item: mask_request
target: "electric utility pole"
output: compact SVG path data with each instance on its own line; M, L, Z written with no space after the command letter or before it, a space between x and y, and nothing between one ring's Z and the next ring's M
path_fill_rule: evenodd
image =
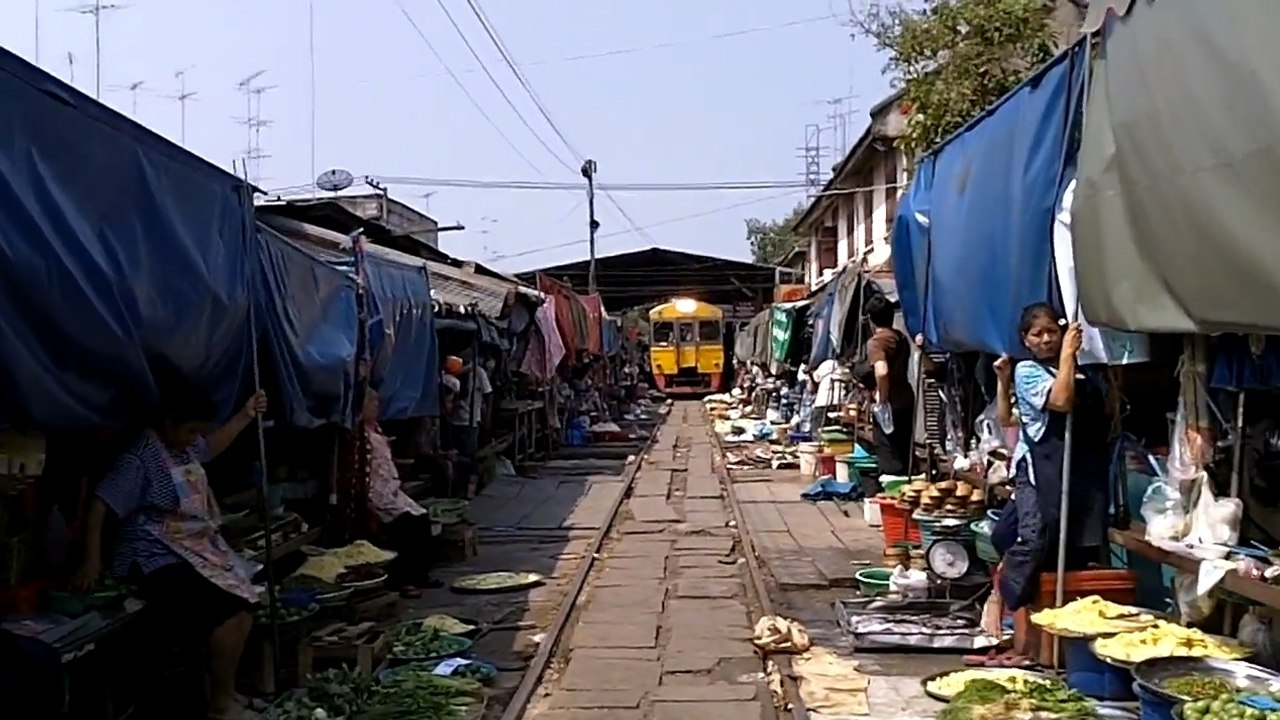
M595 208L594 181L597 170L597 163L591 159L586 159L581 168L581 173L587 182L587 196L589 227L589 259L588 282L588 294L595 294L597 289L596 264L596 236L599 225L595 215Z

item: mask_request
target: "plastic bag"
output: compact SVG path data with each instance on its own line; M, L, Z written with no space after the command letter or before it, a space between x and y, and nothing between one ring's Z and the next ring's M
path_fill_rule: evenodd
M892 409L887 403L879 402L879 397L873 407L873 415L877 423L884 433L891 434L894 432L894 421Z
M1215 440L1212 430L1212 415L1205 390L1207 367L1203 338L1188 338L1184 344L1184 353L1178 368L1180 392L1171 430L1168 463L1169 478L1179 481L1196 479L1213 459Z
M1140 509L1140 513L1146 526L1146 540L1154 544L1179 542L1184 535L1187 519L1180 490L1175 483L1158 480L1150 485L1144 493Z
M1009 450L1005 440L1005 435L1000 426L997 419L998 401L993 400L978 417L975 421L974 427L978 450L982 457L988 457L991 452L1002 449Z
M1239 529L1243 508L1242 502L1236 498L1215 499L1208 476L1202 473L1195 481L1196 487L1188 520L1187 542L1199 546L1226 546L1235 545L1239 537ZM1223 551L1219 557L1225 556L1227 548L1223 547Z
M1174 592L1180 619L1187 624L1194 624L1205 620L1212 612L1216 603L1216 599L1212 593L1202 596L1197 593L1198 576L1192 573L1178 572L1174 580Z

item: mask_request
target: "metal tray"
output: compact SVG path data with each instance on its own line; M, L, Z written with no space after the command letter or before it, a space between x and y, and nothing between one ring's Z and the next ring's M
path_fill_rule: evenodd
M1280 675L1264 668L1247 662L1202 658L1180 657L1148 659L1132 667L1134 679L1148 691L1164 699L1175 702L1184 702L1190 700L1163 689L1163 683L1174 678L1192 675L1219 678L1232 682L1240 691L1273 694L1280 691Z

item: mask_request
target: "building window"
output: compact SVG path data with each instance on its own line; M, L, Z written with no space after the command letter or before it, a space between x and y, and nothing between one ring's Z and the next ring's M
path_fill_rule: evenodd
M842 204L846 209L846 242L848 255L851 259L857 257L858 243L857 229L858 219L858 213L857 192L851 195L847 195L841 200Z

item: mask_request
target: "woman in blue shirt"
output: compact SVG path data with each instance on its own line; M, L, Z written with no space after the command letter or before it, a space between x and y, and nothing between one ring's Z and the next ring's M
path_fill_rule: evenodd
M999 586L1006 606L1015 611L1030 604L1038 591L1040 571L1052 568L1056 558L1063 482L1062 474L1068 416L1073 415L1072 458L1068 513L1068 570L1099 562L1105 549L1109 507L1109 423L1102 390L1095 382L1079 374L1075 359L1082 342L1081 327L1075 323L1063 329L1064 322L1054 307L1041 303L1024 308L1020 322L1020 337L1033 358L1019 362L1013 372L1014 398L1020 418L1019 440L1013 459L1018 540L1004 557Z

